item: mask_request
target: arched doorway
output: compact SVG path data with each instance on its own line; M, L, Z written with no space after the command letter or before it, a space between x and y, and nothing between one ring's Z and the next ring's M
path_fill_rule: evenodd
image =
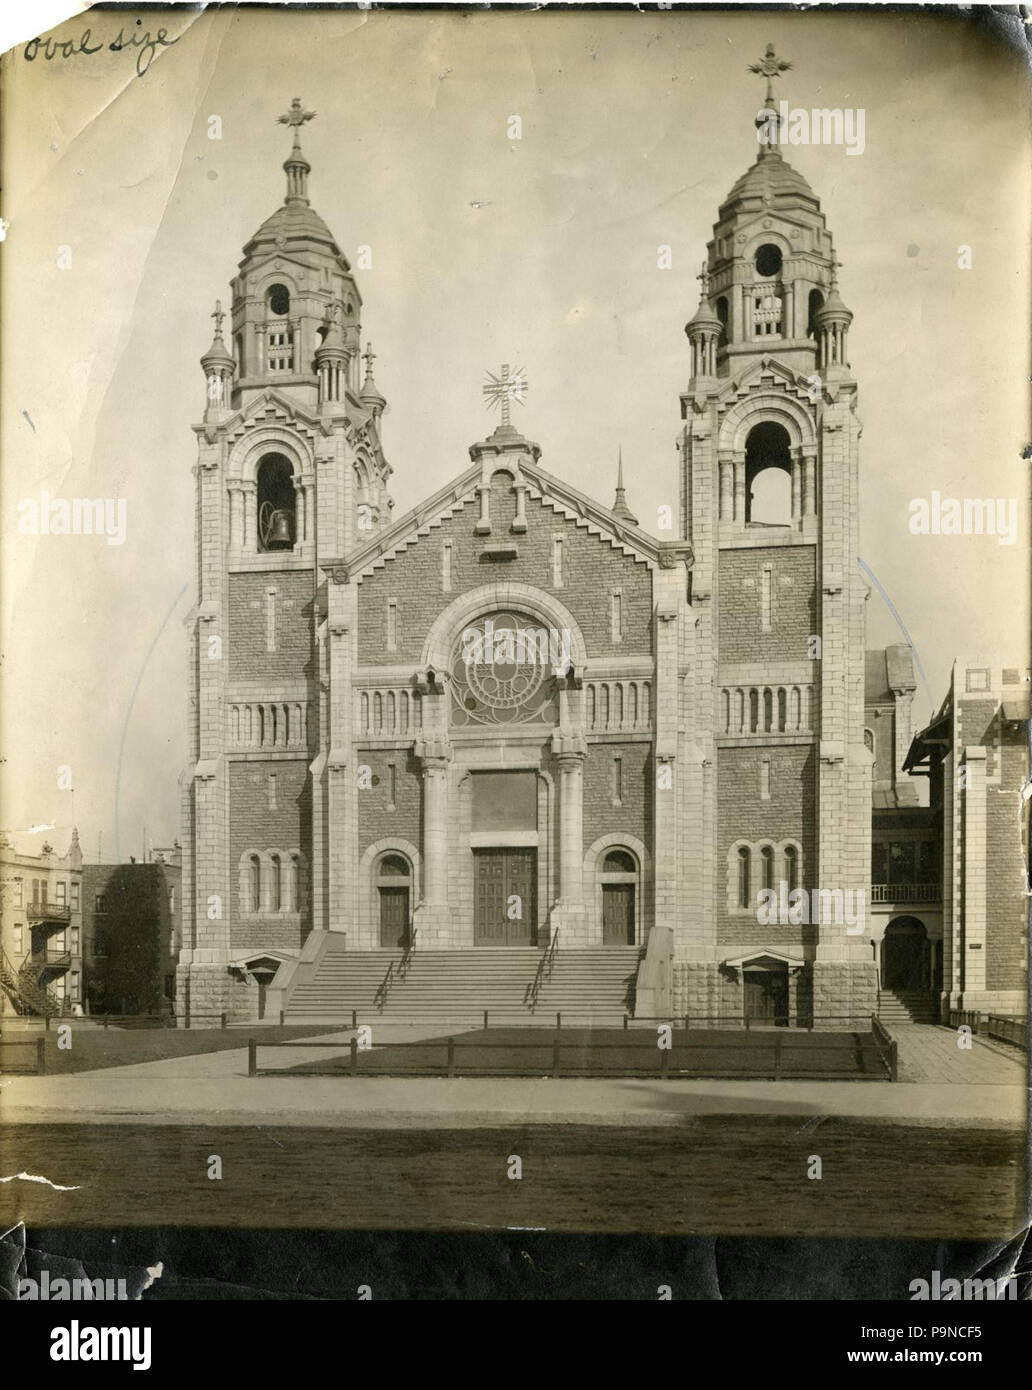
M604 858L601 871L603 945L626 946L636 944L636 902L638 878L638 866L634 857L627 849L609 849Z
M882 948L882 984L885 989L924 991L929 990L929 944L925 924L915 917L897 917L886 926Z
M377 867L377 891L379 911L379 945L383 948L397 949L406 947L409 943L412 872L407 859L400 854L387 853L379 861Z

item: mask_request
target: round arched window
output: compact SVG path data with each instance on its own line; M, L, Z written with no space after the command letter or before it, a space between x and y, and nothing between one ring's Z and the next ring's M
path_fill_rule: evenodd
M755 259L756 270L759 275L765 277L773 277L780 273L783 262L782 253L776 245L770 244L764 244L758 249Z
M270 287L267 296L267 300L269 311L276 316L287 316L290 311L290 293L285 285L278 283Z

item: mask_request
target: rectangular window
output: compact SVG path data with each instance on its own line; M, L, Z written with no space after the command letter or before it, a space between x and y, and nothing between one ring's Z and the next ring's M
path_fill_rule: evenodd
M762 571L761 586L761 631L766 632L772 631L772 566L764 566Z
M67 887L66 883L62 881L55 884L55 893L57 905L62 906L66 905Z
M388 650L394 651L397 647L397 599L388 599L387 608L386 635L386 645Z
M771 789L771 763L769 758L765 758L761 761L760 778L760 795L761 799L770 799Z
M37 879L32 879L32 900L34 904L38 904L40 897L40 881Z
M95 899L95 912L101 913L105 911L104 902L104 894L96 894Z
M390 761L387 766L388 809L394 810L396 805L396 762Z
M70 935L71 944L70 947L71 954L76 955L79 951L79 932L78 928L72 928Z
M79 996L79 971L71 971L69 977L69 998L73 1000L78 1000Z
M452 586L452 543L449 541L444 541L442 547L442 591L450 591Z
M46 880L42 880L40 884L40 901L43 906L46 906L48 899L48 884Z
M23 952L23 928L21 924L16 924L13 929L14 954L20 956Z
M71 886L71 909L77 912L80 908L80 883L72 881Z
M562 587L564 582L563 569L563 552L564 538L556 535L553 539L552 558L552 577L553 587Z
M611 639L615 642L622 641L622 595L618 591L611 594Z
M273 811L277 809L277 799L276 774L268 774L268 809Z
M266 591L266 606L265 610L266 624L266 648L268 653L276 652L276 587L268 587Z
M966 677L966 692L977 692L988 691L990 687L990 671L986 669L968 669Z
M23 906L23 884L20 878L14 881L13 894L13 900L14 906L19 907Z

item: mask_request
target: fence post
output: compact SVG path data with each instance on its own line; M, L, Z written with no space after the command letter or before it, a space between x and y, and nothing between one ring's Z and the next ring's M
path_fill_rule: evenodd
M222 1012L220 1016L220 1026L222 1030L225 1030L227 1026L227 1016L226 1012Z
M279 1021L280 1027L284 1027L285 1015L285 1010L281 1009L279 1012Z
M557 1012L556 1017L556 1025L557 1029L561 1029L562 1025L561 1018L561 1012Z
M489 1011L485 1009L483 1012L483 1027L484 1031L488 1031L488 1025Z
M898 1080L898 1042L894 1039L891 1044L890 1049L890 1080L894 1082Z
M557 1037L553 1042L553 1052L552 1075L554 1079L560 1077L560 1043Z
M352 1076L357 1075L358 1061L358 1045L356 1037L352 1037L350 1041L350 1072Z
M781 1035L776 1033L774 1040L774 1080L780 1080L782 1049L782 1039Z
M46 1075L45 1045L45 1041L42 1037L37 1039L37 1075Z
M624 1031L628 1031L628 1014L625 1012L623 1015L623 1027Z
M109 1022L108 1015L105 1013L103 1021L103 1029L107 1030L109 1026Z
M746 1031L750 1031L750 1016L746 1013L744 1021Z
M191 1025L191 1002L189 988L186 992L184 1015L185 1013L185 1028L189 1029Z
M248 1076L253 1077L257 1075L257 1062L256 1053L257 1043L255 1038L248 1038Z
M44 1007L44 1027L46 1032L49 1032L50 1028L50 1016L45 1004Z
M352 1009L352 1023L351 1025L353 1029L357 1027L357 1009Z
M450 1078L455 1076L455 1043L453 1037L449 1037L447 1041L447 1073Z
M669 1079L670 1049L661 1049L661 1075L662 1079Z
M687 1034L689 1030L690 1025L690 1021L689 1014L686 1013L684 1017L684 1028Z

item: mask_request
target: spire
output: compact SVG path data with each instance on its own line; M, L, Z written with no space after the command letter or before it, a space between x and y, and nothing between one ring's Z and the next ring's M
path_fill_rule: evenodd
M288 112L278 117L278 122L290 126L293 131L293 144L291 152L283 166L287 176L287 190L285 201L288 205L307 205L309 201L307 194L307 177L311 167L302 152L300 144L300 129L303 124L314 118L316 113L303 109L300 98L295 97Z
M373 375L373 364L375 357L371 343L368 343L363 358L366 365L365 377L360 394L363 403L369 405L375 415L383 411L386 401L376 384Z
M618 471L614 503L612 509L613 514L628 525L637 526L638 521L631 511L626 500L623 476L622 451L622 445L618 451Z
M222 323L225 317L225 313L221 308L221 300L216 300L215 309L211 316L215 322L215 330L212 344L201 360L201 364L207 369L211 365L227 363L232 367L234 360L223 339L222 332Z
M780 142L780 119L775 99L773 83L775 78L792 67L791 62L777 58L773 44L768 44L763 61L750 65L749 71L766 79L766 91L764 105L756 116L755 121L763 147L760 157L781 157L777 147Z

